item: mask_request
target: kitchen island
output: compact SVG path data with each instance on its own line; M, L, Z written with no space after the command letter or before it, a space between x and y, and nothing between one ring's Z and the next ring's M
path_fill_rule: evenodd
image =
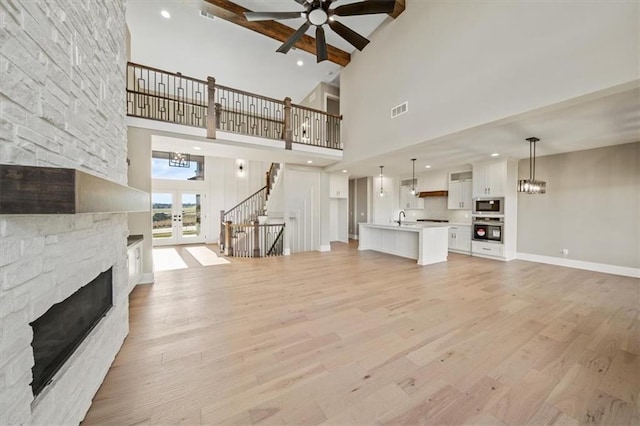
M418 265L427 265L447 261L448 247L448 224L420 224L399 226L361 223L359 227L359 250L372 250L417 260Z

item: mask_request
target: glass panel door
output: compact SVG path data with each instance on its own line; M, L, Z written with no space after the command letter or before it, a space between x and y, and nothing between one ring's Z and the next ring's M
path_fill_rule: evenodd
M174 209L174 194L170 192L163 193L152 193L152 227L153 245L159 245L176 244L177 238L174 228L174 222L176 219Z
M202 198L201 194L182 192L180 194L181 204L180 219L179 224L178 243L182 244L187 243L191 243L204 242L204 237L202 233L202 217L201 213L202 207L201 200Z

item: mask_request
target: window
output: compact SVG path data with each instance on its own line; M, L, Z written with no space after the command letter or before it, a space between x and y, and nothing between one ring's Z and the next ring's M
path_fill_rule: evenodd
M157 179L182 180L204 180L204 156L191 155L189 156L188 167L178 167L170 166L169 163L170 153L161 151L152 151L152 178Z

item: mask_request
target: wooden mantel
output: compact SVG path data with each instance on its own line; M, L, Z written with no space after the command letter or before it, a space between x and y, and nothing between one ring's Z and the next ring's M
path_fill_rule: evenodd
M83 172L75 169L16 165L0 165L0 214L66 214L89 213L143 212L150 210L150 195L145 192L109 181Z

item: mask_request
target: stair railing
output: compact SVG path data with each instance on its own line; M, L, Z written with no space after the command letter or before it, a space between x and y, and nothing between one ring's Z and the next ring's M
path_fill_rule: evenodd
M283 254L283 238L284 224L262 224L255 223L251 224L229 224L229 244L225 249L224 254L228 256L241 257L258 257L277 256Z

